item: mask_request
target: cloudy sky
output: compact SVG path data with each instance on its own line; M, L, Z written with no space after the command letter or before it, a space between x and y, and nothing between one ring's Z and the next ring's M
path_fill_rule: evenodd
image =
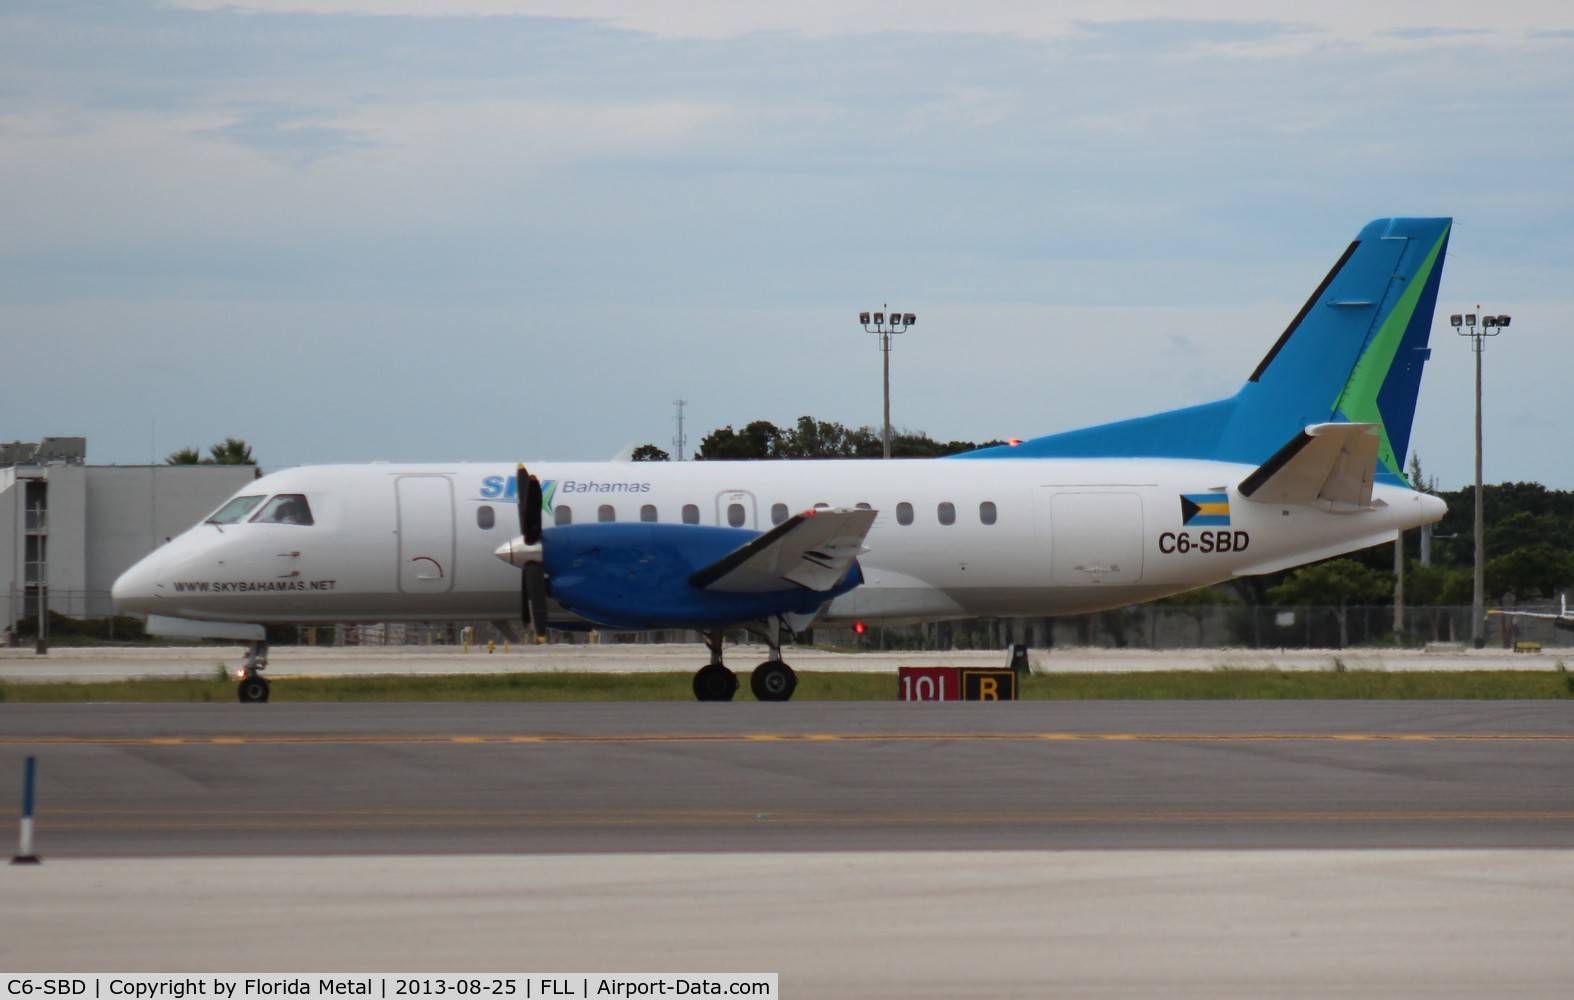
M1487 478L1574 487L1569 397L1574 382L1574 6L1541 2L1155 2L1151 0L740 3L735 0L5 0L0 26L0 439L87 435L91 462L138 463L235 435L249 441L266 467L333 461L604 459L637 442L671 445L675 399L685 398L691 443L716 426L810 415L860 426L880 421L880 355L855 314L887 303L920 316L893 353L893 422L943 438L1025 437L1217 398L1235 390L1364 222L1385 215L1452 215L1457 219L1412 448L1446 488L1471 479L1471 353L1445 316L1477 305L1515 320L1486 352Z

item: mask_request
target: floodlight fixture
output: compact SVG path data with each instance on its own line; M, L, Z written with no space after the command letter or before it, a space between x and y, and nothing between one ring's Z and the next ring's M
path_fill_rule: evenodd
M892 337L902 333L916 323L916 314L897 311L859 312L859 320L867 332L875 333L879 338L879 347L883 356L884 417L882 435L883 457L887 459L891 457L890 382L890 354ZM889 310L888 304L884 309Z
M1453 327L1458 328L1462 325L1462 314L1452 314L1450 317L1450 323Z
M1482 358L1486 339L1498 336L1501 330L1509 326L1511 317L1503 314L1485 315L1469 313L1449 317L1458 335L1471 338L1475 361L1475 405L1474 534L1473 597L1471 617L1471 632L1475 649L1482 649L1485 644L1485 570L1483 480L1482 387Z

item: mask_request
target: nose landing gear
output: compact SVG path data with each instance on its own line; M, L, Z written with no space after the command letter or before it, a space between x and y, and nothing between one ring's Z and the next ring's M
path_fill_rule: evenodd
M269 682L259 673L267 667L267 644L265 640L248 643L248 651L237 690L239 701L243 703L264 703L268 701L270 692Z

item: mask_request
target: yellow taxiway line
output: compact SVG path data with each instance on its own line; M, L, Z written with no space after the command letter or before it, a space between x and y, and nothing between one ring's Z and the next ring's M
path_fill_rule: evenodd
M550 744L626 744L696 742L728 743L831 742L1126 742L1187 743L1245 742L1559 742L1574 741L1574 733L1226 733L1024 732L1020 733L974 732L969 733L917 732L909 733L753 733L721 734L679 733L649 734L452 734L296 735L282 734L154 736L104 736L14 735L0 736L0 745L19 746L77 745L86 746L202 746L318 744L443 744L466 745Z

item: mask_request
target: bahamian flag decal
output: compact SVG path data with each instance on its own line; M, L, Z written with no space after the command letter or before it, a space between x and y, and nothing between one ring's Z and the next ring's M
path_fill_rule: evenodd
M544 513L549 515L553 513L553 502L557 485L557 480L546 480L541 483L542 493L542 508Z
M1229 498L1226 494L1210 492L1180 496L1183 526L1230 526Z

